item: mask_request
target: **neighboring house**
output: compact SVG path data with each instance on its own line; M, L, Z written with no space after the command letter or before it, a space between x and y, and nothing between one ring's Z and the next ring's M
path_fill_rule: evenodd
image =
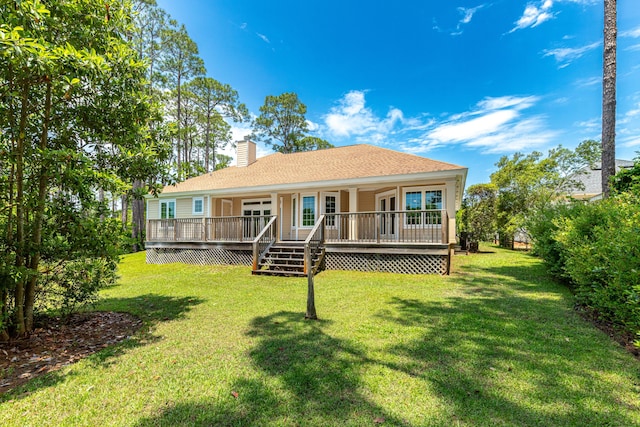
M243 264L252 266L254 273L305 275L319 269L328 269L448 274L455 235L455 216L463 195L468 168L369 145L358 145L289 154L275 153L256 160L256 143L246 139L238 143L237 165L200 176L166 188L158 197L147 196L147 263L183 262L203 264Z
M572 192L571 197L581 200L594 201L602 198L602 173L601 164L598 163L592 167L586 167L575 177L584 187L584 189L577 189ZM616 173L625 168L633 168L634 162L632 161L615 159Z

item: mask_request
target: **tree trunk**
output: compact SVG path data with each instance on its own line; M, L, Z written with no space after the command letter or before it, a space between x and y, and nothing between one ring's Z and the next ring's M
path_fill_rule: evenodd
M47 193L48 173L48 166L46 162L42 161L40 165L38 188L38 197L33 220L33 231L31 241L31 257L29 267L31 271L31 275L26 284L25 295L25 327L27 333L33 331L33 319L35 299L35 292L38 275L39 262L41 257L42 243L42 233L44 218L44 213ZM47 83L44 114L42 130L39 146L40 151L43 152L47 149L48 132L51 108L52 86L50 80Z
M139 191L143 186L143 181L138 179L134 181L133 185L132 214L132 237L135 241L132 248L134 252L137 252L144 249L144 200L139 198Z
M22 96L21 111L21 115L17 140L15 157L16 167L16 177L15 181L16 187L16 249L15 266L19 269L25 266L26 248L25 226L24 197L24 148L28 110L28 103L30 88L29 83L24 83ZM24 306L25 296L25 278L20 278L16 280L15 289L15 321L16 333L18 336L26 334Z
M601 171L602 175L602 186L603 198L609 197L610 192L610 179L615 173L615 128L616 120L615 116L616 112L616 47L617 45L616 0L604 0L604 43L603 66L603 87L602 128L602 167Z
M124 194L121 197L121 218L122 228L125 229L127 225L128 221L128 205L127 196L128 195Z

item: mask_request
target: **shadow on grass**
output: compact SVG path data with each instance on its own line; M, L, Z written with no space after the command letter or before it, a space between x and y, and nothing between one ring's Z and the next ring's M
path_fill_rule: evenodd
M576 324L564 325L573 316L558 299L566 297L537 264L480 269L465 267L460 275L462 285L461 296L448 298L442 302L426 302L421 300L394 298L377 314L381 321L422 330L419 339L392 345L388 350L399 363L380 362L387 367L422 379L430 384L441 399L453 405L456 420L471 425L634 425L636 421L628 413L640 410L640 404L622 401L614 380L605 384L605 379L616 376L638 379L638 372L608 367L611 361L620 359L621 353L610 347L595 344L575 332ZM485 275L473 275L482 269ZM617 411L610 408L626 408Z
M267 376L268 380L239 379L233 384L238 398L219 399L214 402L190 402L169 407L158 416L141 420L139 426L168 426L207 425L226 426L291 425L333 426L354 425L373 425L384 422L386 426L403 424L361 393L362 386L360 375L363 365L367 363L365 352L354 344L333 337L323 332L329 321L304 321L300 313L282 311L267 316L254 318L246 335L256 340L256 344L249 353L254 365Z
M183 318L195 305L201 304L204 300L196 297L176 297L153 294L146 294L140 296L128 298L108 298L101 301L97 307L98 311L112 311L129 313L138 317L142 322L142 326L127 339L92 354L85 359L95 366L108 366L117 357L125 353L130 349L146 345L157 341L162 338L154 334L155 326L161 322L176 320ZM73 370L66 372L56 370L35 378L11 391L0 396L0 402L22 397L41 388L54 386L67 378L76 374Z

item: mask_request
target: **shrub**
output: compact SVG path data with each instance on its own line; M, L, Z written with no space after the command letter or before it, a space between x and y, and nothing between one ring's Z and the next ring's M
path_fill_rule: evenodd
M578 302L596 310L602 318L622 325L633 332L640 332L640 196L630 193L625 193L613 198L584 206L576 216L565 216L558 220L558 228L553 235L564 255L564 270L575 286L575 291Z
M570 278L567 274L565 268L567 254L560 242L555 238L560 226L564 220L574 218L579 215L584 209L584 203L577 201L566 204L558 204L548 205L538 211L531 217L526 226L528 232L532 239L533 247L533 253L543 259L547 265L550 273L559 279L566 282L570 282Z

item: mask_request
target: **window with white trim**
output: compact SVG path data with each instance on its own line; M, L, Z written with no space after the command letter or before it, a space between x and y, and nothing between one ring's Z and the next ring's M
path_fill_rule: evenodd
M424 188L405 188L404 195L404 208L407 212L405 221L405 225L408 226L423 224L441 224L442 220L443 198L444 191L442 189ZM423 213L417 212L414 213L410 211L427 211Z
M204 198L202 197L194 197L192 200L192 214L195 215L203 215L204 213Z

